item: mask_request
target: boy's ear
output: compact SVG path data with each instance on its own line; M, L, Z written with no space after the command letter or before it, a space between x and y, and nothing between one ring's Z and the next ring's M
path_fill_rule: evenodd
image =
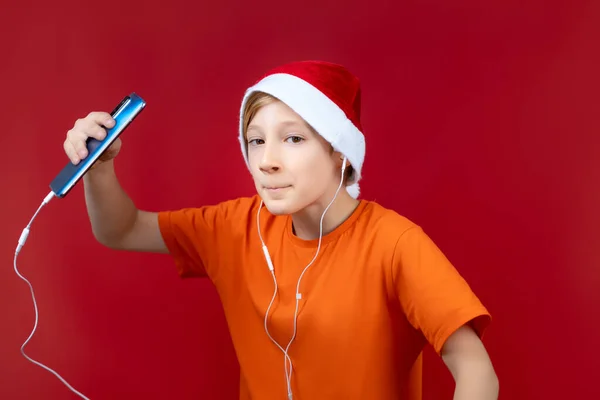
M336 162L336 163L341 169L342 163L342 162L344 158L343 154L339 152L334 150L332 153L333 158ZM346 166L348 165L347 163Z
M339 152L340 168L341 166L341 165L344 160L344 155L340 153ZM345 164L345 166L347 169L350 164L349 160L346 159Z
M349 160L346 159L345 164L344 180L347 181L351 176L353 172L353 170ZM344 156L342 153L335 151L334 154L335 159L337 162L338 168L341 168L344 160Z

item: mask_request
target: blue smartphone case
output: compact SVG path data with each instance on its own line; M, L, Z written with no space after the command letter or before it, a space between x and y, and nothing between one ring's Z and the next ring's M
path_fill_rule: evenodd
M106 129L107 133L106 137L101 141L91 138L87 139L87 145L88 155L76 165L69 162L50 184L51 189L57 197L61 198L67 195L88 170L119 136L135 118L145 107L146 103L142 98L135 93L132 93L125 97L111 113L111 115L115 121L114 127L110 129Z

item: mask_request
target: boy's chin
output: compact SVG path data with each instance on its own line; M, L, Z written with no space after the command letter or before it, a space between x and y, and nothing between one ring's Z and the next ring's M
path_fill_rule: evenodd
M301 209L298 205L288 199L281 199L273 200L275 199L263 198L264 205L271 214L278 216L285 215L289 215L293 214L297 212Z

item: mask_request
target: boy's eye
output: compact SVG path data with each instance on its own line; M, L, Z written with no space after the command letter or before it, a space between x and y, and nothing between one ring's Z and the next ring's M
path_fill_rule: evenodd
M291 141L290 142L295 144L299 143L304 140L302 137L298 136L291 136L287 138L287 141Z
M257 145L264 144L264 140L262 139L252 139L248 141L249 146L250 145Z

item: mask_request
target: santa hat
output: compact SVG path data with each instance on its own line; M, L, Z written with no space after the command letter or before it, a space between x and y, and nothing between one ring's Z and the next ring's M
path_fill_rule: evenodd
M283 65L271 70L256 83L246 90L241 106L239 139L244 157L249 168L246 139L244 137L243 117L249 96L255 92L263 92L275 97L287 105L298 114L339 152L345 156L354 170L349 178L346 189L352 197L357 198L360 192L359 183L365 155L365 141L360 120L361 102L361 91L359 79L341 65L320 61L301 61Z

